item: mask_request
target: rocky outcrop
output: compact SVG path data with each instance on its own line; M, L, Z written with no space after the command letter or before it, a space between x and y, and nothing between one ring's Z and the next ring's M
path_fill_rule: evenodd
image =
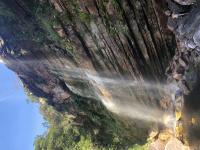
M194 145L194 142L191 143L191 139L195 134L192 135L187 133L192 131L189 130L193 130L194 123L190 122L196 122L195 118L191 117L194 112L190 110L192 110L195 108L193 104L195 101L192 100L191 97L197 97L199 96L192 91L198 91L199 83L199 54L200 56L199 49L199 40L198 42L199 34L199 2L187 0L188 1L175 1L169 0L168 2L169 8L171 12L168 13L169 17L168 22L168 26L174 33L176 37L177 43L177 49L175 55L170 63L170 66L167 68L166 73L168 77L168 83L175 83L178 87L172 100L174 104L175 113L176 119L176 135L183 143L188 144L188 139L190 140L189 144ZM197 114L199 108L196 102L196 106L198 109L195 109ZM190 118L186 115L190 114ZM195 142L196 147L197 147L197 142ZM193 108L190 107L193 105Z

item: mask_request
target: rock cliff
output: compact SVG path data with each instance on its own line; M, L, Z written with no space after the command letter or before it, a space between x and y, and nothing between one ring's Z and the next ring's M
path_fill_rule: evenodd
M48 104L54 107L59 111L68 113L75 116L74 122L85 127L90 124L101 129L102 133L108 134L106 125L102 119L112 120L113 124L121 124L117 126L123 126L123 132L119 137L127 139L133 143L137 141L145 141L149 125L141 127L140 121L133 121L121 120L105 109L99 102L93 99L100 99L99 93L105 97L119 97L121 93L129 98L132 97L142 104L151 105L155 107L159 107L159 100L162 96L153 97L144 89L142 89L143 96L141 96L131 88L127 88L122 90L115 87L115 92L110 88L103 84L99 86L94 78L87 77L98 77L102 80L107 79L117 79L121 81L132 81L143 82L148 81L157 84L161 83L166 80L165 71L175 53L176 45L174 34L167 27L167 15L166 17L167 3L163 0L34 0L27 1L23 0L1 0L0 5L0 55L5 64L19 76L28 91L38 97L46 98ZM99 125L88 115L89 112L97 116L102 118ZM157 90L153 92L161 92Z

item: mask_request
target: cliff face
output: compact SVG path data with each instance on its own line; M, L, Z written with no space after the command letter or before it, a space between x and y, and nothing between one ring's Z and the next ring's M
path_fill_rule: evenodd
M184 142L189 144L192 149L198 149L199 145L199 137L195 134L199 132L199 121L198 117L199 111L199 101L197 100L199 96L199 76L200 78L199 69L200 56L199 45L199 37L200 39L199 24L200 23L199 16L200 15L199 6L200 5L199 1L188 1L177 1L177 3L173 2L174 1L169 1L169 5L172 12L174 12L176 17L170 17L168 21L168 25L173 31L176 36L178 48L174 57L170 64L169 68L166 70L169 76L172 83L173 79L179 87L179 95L177 91L175 102L175 112L181 112L182 116L177 119L177 126L183 126L185 133L181 135L182 141L185 139L189 140ZM193 118L193 123L189 123L191 118Z
M11 69L17 73L26 88L30 90L35 96L47 98L50 105L55 106L58 110L67 112L77 117L75 121L81 123L90 118L86 115L82 115L81 111L88 110L97 114L104 110L94 107L95 102L90 99L99 99L99 93L105 97L117 97L121 94L113 94L111 89L108 88L103 84L99 86L96 80L91 81L91 78L88 79L88 75L95 77L103 77L103 80L116 78L121 80L148 81L160 82L165 78L164 73L174 53L176 45L173 34L167 28L167 19L164 13L167 5L164 1L148 0L55 0L33 0L28 2L24 0L1 0L0 5L0 29L1 41L0 54L6 65ZM138 101L144 100L128 87L125 91L120 92L130 97L135 96ZM80 111L74 96L81 98L86 108ZM157 104L158 98L154 99L149 96L147 92L143 89L147 101L152 101ZM145 138L138 132L133 132L132 134L135 139ZM111 114L104 114L101 117L114 118ZM67 107L62 109L62 105Z
M124 77L135 80L155 80L162 79L167 65L173 54L175 47L174 39L172 35L166 28L166 18L163 13L163 10L160 10L162 3L151 1L147 2L139 1L70 1L48 1L27 2L10 0L1 2L2 13L1 18L1 36L4 42L1 48L1 56L6 61L8 66L17 73L26 85L40 95L49 95L49 92L55 99L64 100L69 96L66 91L67 87L63 87L65 84L76 87L71 74L64 72L70 70L72 71L79 68L92 71L93 73L107 77ZM57 96L56 93L65 93ZM57 90L61 92L52 92ZM11 2L14 5L10 6Z

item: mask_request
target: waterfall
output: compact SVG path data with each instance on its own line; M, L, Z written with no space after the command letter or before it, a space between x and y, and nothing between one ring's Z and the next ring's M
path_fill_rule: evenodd
M132 80L128 80L114 77L110 78L98 75L91 71L86 69L78 68L73 68L67 67L62 70L58 70L54 69L53 73L64 79L68 88L74 93L83 97L90 98L101 101L104 106L110 111L120 116L132 119L136 119L144 121L153 122L159 123L171 128L174 127L175 118L174 118L172 110L162 110L159 105L163 95L169 95L173 99L175 96L174 90L176 92L177 86L171 83L169 85L150 82ZM73 86L74 83L67 82L67 81L73 79L73 82L79 82L89 85L85 87L90 89L85 89L81 86Z

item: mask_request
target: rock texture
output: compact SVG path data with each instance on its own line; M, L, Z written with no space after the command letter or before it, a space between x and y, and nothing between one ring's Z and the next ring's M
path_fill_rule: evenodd
M169 0L168 2L169 8L172 13L176 13L177 17L174 18L173 15L168 19L168 27L173 31L176 36L178 48L173 59L169 67L166 72L169 78L169 82L175 82L179 87L176 92L174 99L175 108L177 119L177 137L183 141L183 142L188 143L187 139L188 137L184 132L189 132L193 130L190 121L189 121L191 117L185 117L189 114L193 114L195 108L196 113L199 112L199 104L195 102L195 97L199 97L197 93L199 85L199 60L200 56L199 49L199 43L198 39L199 35L199 3L198 1L193 2L188 0L189 1L177 1L177 3L173 1ZM194 138L196 142L192 142L191 138L196 136L194 132L193 134L189 134L189 139L191 145L198 145L196 141L198 138ZM197 146L193 149L198 149ZM192 122L195 122L194 118ZM181 5L176 4L178 3Z
M1 56L7 62L7 66L17 73L30 90L38 91L42 95L47 95L57 86L67 92L63 87L63 83L72 84L69 81L71 77L59 77L53 73L54 69L60 76L67 67L73 69L79 68L91 70L99 74L110 77L115 76L120 77L124 76L134 80L155 80L162 79L167 65L174 52L175 43L172 34L166 28L166 20L164 14L160 9L161 2L147 1L116 1L112 0L108 1L66 1L57 0L47 1L25 2L20 0L1 1L2 11L9 13L1 15L1 36L5 43L1 47Z

